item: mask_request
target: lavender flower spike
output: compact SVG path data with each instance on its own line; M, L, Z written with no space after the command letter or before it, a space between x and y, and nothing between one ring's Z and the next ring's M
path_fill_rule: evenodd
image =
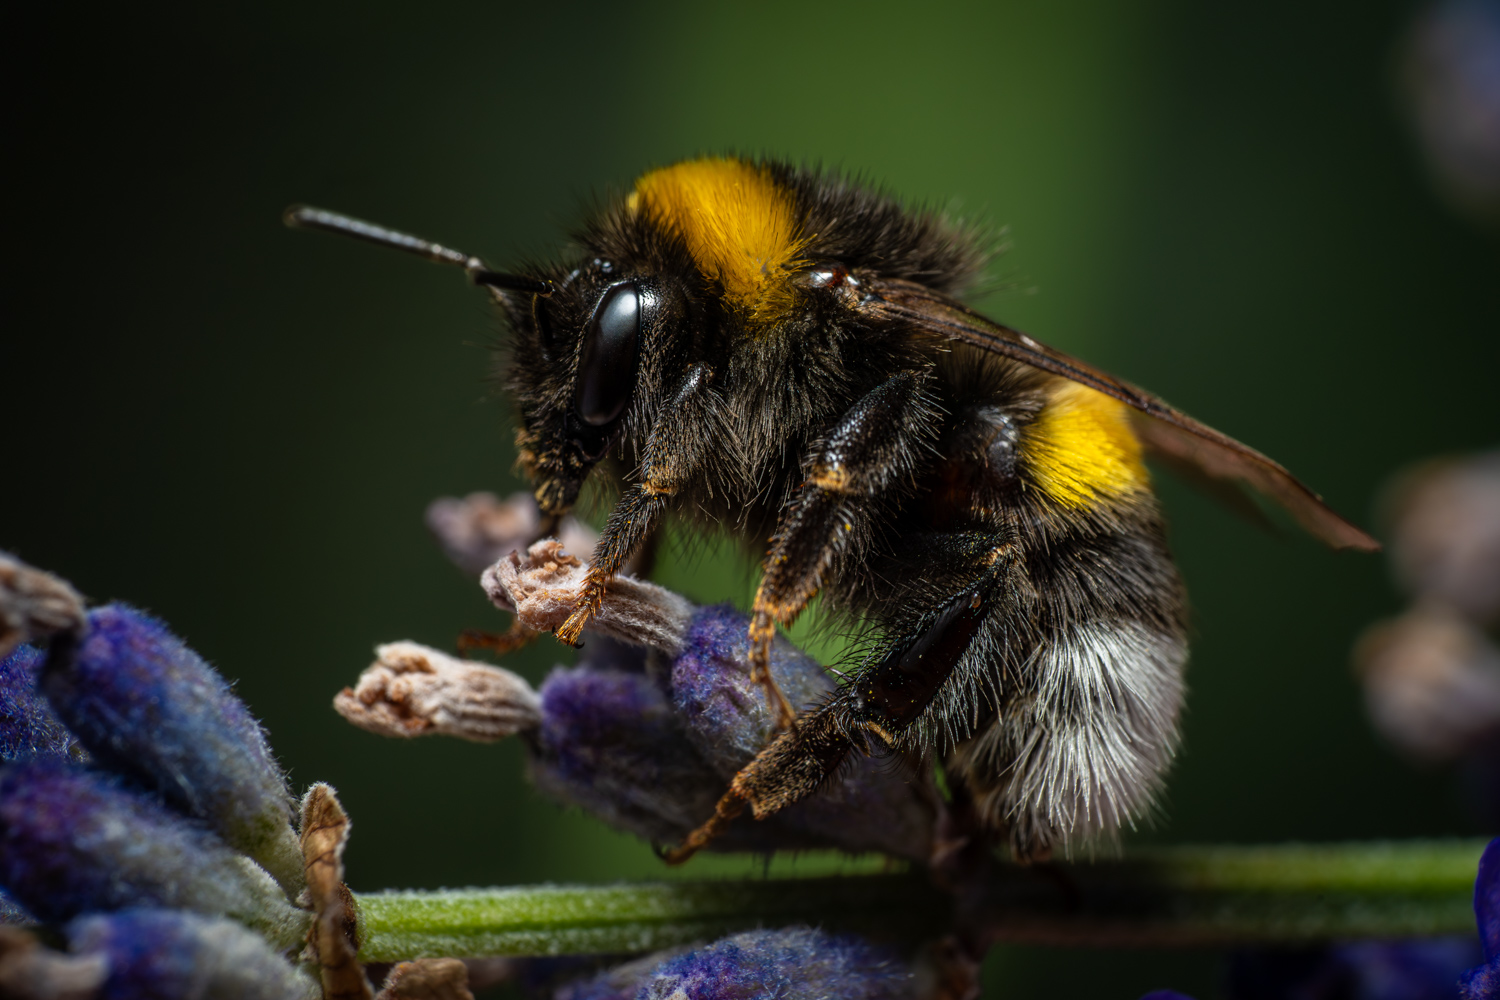
M43 674L40 686L63 720L104 766L144 781L182 811L208 822L230 845L261 864L293 899L304 885L302 857L291 824L293 804L285 779L273 758L260 727L220 675L157 620L125 605L113 604L91 610L85 635L74 656L54 655Z
M25 908L43 921L59 923L92 911L111 911L133 906L160 906L234 917L283 949L295 946L306 932L310 915L292 906L265 872L224 845L217 837L140 793L126 789L108 775L48 760L12 765L0 773L0 884Z
M78 955L101 956L108 971L96 994L97 1000L136 1000L147 997L163 1000L196 1000L210 997L221 1000L313 1000L323 995L314 979L299 972L269 948L263 939L233 922L179 911L143 908L78 919L66 927L71 950Z

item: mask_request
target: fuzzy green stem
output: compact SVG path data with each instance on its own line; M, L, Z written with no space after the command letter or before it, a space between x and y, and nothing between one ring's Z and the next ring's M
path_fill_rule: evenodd
M1121 860L1030 867L998 866L979 891L950 895L934 888L924 873L596 886L558 886L358 894L363 961L384 962L436 956L471 957L643 951L687 943L754 926L805 923L911 938L933 936L957 925L977 940L1086 945L1173 946L1245 943L1292 943L1344 938L1420 936L1473 931L1472 888L1484 841L1416 841L1412 842L1258 847L1178 847L1136 852Z

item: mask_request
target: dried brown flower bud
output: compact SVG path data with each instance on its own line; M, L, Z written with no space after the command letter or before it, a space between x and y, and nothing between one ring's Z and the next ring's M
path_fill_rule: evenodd
M341 859L349 837L350 822L331 786L320 782L309 789L301 805L300 841L305 864L306 884L305 901L316 917L309 939L307 959L318 963L321 968L321 979L325 1000L371 1000L372 992L357 958L357 943L353 940L356 924L352 895L343 881L344 867Z
M514 551L525 549L541 531L541 516L534 497L530 492L521 491L502 501L492 492L476 492L462 498L445 497L434 501L427 507L426 522L447 556L464 571L476 576L499 559ZM562 519L558 533L565 548L574 553L591 553L598 540L597 534L570 516Z
M55 576L34 568L7 554L0 552L0 659L20 645L65 630L81 629L85 612L82 598L69 584Z
M588 564L568 553L562 543L555 539L545 539L530 547L524 556L513 552L486 569L480 583L496 607L514 612L522 624L538 631L553 631L573 613L588 571ZM626 642L657 648L673 654L679 651L694 606L684 598L657 585L620 575L611 581L598 613L590 620L589 629Z
M376 647L377 661L364 671L353 689L345 688L334 700L334 708L352 724L384 736L449 735L477 742L493 742L536 727L540 719L540 699L524 679L507 670L456 658L413 642L397 642Z
M108 974L107 957L98 954L78 956L70 955L43 947L33 934L20 928L0 926L0 994L22 1000L93 1000Z
M468 971L464 962L454 958L430 958L396 964L376 1000L475 1000L468 984Z

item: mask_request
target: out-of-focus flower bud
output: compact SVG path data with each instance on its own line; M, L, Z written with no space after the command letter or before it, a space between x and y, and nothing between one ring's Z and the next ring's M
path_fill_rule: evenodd
M1356 646L1353 660L1364 685L1367 707L1373 724L1385 738L1414 757L1434 761L1452 760L1483 747L1500 735L1500 653L1479 629L1441 605L1420 605L1398 618L1369 627Z
M83 618L83 601L71 586L57 577L34 568L6 553L0 551L0 657L4 657L22 643L40 639L61 631L75 630L81 626Z
M1418 602L1443 604L1482 627L1500 623L1500 452L1492 452L1469 459L1435 461L1405 472L1397 478L1382 501L1383 519L1389 523L1391 557L1398 581ZM1500 49L1496 50L1495 74L1500 87ZM1496 141L1500 143L1500 123L1497 123Z
M391 971L375 1000L474 1000L469 981L469 972L464 962L450 958L431 958L399 963Z
M1287 997L1306 997L1312 1000L1351 998L1423 998L1453 997L1463 971L1483 956L1473 937L1443 937L1386 941L1363 941L1324 946L1238 951L1230 960L1228 997L1232 1000L1277 1000Z
M667 1000L674 997L691 997L695 1000L739 1000L746 997L769 996L784 1000L855 1000L904 1000L918 996L918 980L912 969L895 955L856 936L831 934L808 928L791 928L777 931L759 930L735 935L667 960L656 967L640 986L640 1000Z
M446 554L461 569L474 577L513 551L526 549L536 538L541 527L541 515L534 496L522 490L501 501L491 492L477 492L460 499L444 497L432 502L426 512L427 524ZM588 556L597 544L598 535L570 515L562 519L558 527L559 540L568 551L579 556Z
M44 947L34 934L15 927L0 927L0 995L13 1000L97 1000L100 987L107 975L107 963L103 955L75 956Z
M104 959L106 974L97 994L98 1000L207 1000L313 1000L322 996L315 980L297 971L259 936L231 921L179 911L141 908L106 915L82 917L68 925L66 932L73 954Z
M104 766L142 780L180 809L207 822L231 845L264 866L293 898L303 886L302 860L291 821L294 802L257 722L219 674L156 619L127 606L115 604L95 609L88 616L88 631L73 656L53 655L42 675L41 687L61 718Z
M49 704L36 689L36 681L45 659L45 652L28 645L22 645L0 660L0 760L13 761L35 757L49 757L83 762L89 755L56 716Z
M217 837L106 775L49 760L11 765L0 773L0 884L28 910L48 922L62 922L85 913L137 906L158 906L231 917L256 930L279 947L290 948L302 939L309 921L307 912L294 908L264 871L225 846Z
M1500 221L1500 67L1500 3L1495 0L1440 0L1428 8L1415 24L1407 48L1403 78L1406 96L1429 166L1443 191L1459 209L1488 221Z
M25 925L35 923L35 919L25 908L2 889L0 889L0 927L12 925Z

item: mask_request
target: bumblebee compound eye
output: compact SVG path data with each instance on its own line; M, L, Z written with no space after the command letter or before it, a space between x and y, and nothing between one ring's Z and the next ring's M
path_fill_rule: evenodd
M626 407L634 390L639 349L642 305L640 292L633 282L624 282L611 287L602 295L586 328L580 361L575 403L578 417L588 424L597 427L613 422Z

